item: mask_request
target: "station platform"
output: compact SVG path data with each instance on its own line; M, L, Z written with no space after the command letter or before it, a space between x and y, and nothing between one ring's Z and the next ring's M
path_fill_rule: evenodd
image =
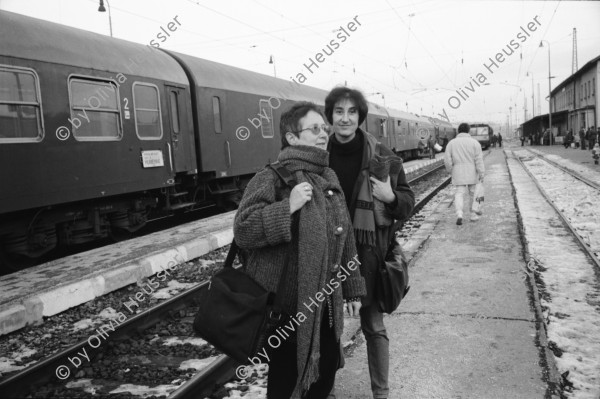
M6 334L28 325L42 322L44 317L55 315L65 310L139 281L160 271L203 255L216 249L231 243L233 236L231 227L235 212L216 216L141 237L73 255L0 277L0 335Z
M420 251L404 247L406 255L417 254L411 259L409 268L411 290L396 312L384 318L390 342L390 398L547 398L548 379L555 380L553 359L539 343L544 339L535 309L536 298L524 277L525 263L510 179L503 149L494 148L485 159L486 170L484 214L479 221L469 222L467 214L462 226L457 226L452 195L448 195L419 231L420 235L428 235ZM347 399L372 398L365 343L362 343L346 360L345 368L338 371L336 382L336 396Z
M527 145L521 147L520 144L514 144L514 149L530 149L540 151L545 153L559 156L600 172L600 165L595 165L592 156L592 152L588 149L584 150L571 148L566 148L562 145L558 144L550 146L534 145L533 146ZM491 150L498 150L498 148Z

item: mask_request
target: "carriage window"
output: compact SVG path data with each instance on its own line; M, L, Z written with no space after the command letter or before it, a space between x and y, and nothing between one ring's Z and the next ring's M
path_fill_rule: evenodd
M0 143L40 142L43 137L43 126L40 95L37 75L31 70L0 66Z
M268 100L259 100L259 115L261 122L261 131L263 138L274 138L273 127L273 122L272 109L270 105Z
M174 91L171 91L170 94L171 117L172 119L172 128L174 133L179 133L180 130L179 125L179 112L178 97L178 93Z
M212 98L213 102L213 115L215 130L216 133L221 133L222 131L221 115L220 108L220 101L219 97L215 96Z
M142 140L157 140L161 139L163 134L162 129L162 121L160 109L159 94L158 88L154 85L145 83L135 82L133 85L133 97L137 136Z
M112 141L121 139L122 133L118 97L118 89L115 83L110 81L94 80L86 80L79 78L71 78L69 82L71 101L71 119L79 123L72 124L73 130L73 136L80 141Z

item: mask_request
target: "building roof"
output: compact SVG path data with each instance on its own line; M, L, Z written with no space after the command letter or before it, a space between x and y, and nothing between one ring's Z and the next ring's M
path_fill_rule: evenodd
M600 61L600 55L599 55L585 64L573 74L571 75L558 85L551 91L551 95L553 96L560 91L564 87L573 81L579 76L596 65L597 62Z

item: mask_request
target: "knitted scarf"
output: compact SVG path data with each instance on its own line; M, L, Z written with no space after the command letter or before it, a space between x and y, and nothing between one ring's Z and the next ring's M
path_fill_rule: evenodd
M369 169L362 169L359 175L359 180L362 181L357 198L353 218L353 226L356 239L358 243L366 245L375 246L376 242L375 230L374 201L372 193L372 186L369 177Z
M297 330L297 362L298 380L291 398L300 399L302 395L319 377L320 344L320 325L323 313L323 306L309 310L304 306L325 286L328 273L328 246L326 219L326 199L324 194L329 189L336 189L341 191L339 184L331 180L333 173L327 166L329 162L329 155L327 151L315 147L305 146L289 146L282 150L278 158L279 162L286 166L299 183L308 182L313 186L313 192L312 199L301 208L299 216L299 236L291 239L298 239L298 311L302 311L306 318L299 326Z
M396 176L400 171L402 167L402 160L394 155L384 155L376 154L370 159L369 166L369 173L377 179L384 182L390 176ZM387 227L392 225L394 220L388 213L384 203L376 198L374 198L374 211L375 223L377 227Z

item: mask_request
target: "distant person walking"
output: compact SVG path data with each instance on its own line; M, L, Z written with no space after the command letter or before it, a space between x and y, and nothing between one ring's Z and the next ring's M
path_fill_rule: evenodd
M468 207L472 211L470 220L475 221L480 218L473 209L473 196L477 182L483 182L485 170L482 150L480 144L469 135L470 125L466 123L460 123L458 130L458 134L455 139L449 142L445 154L444 159L446 170L452 174L452 183L455 188L455 198L454 202L457 217L456 224L461 226L463 219L464 197L465 193L469 195Z
M593 125L588 131L587 135L588 137L588 144L590 151L592 150L596 142L597 136L596 130Z
M499 132L498 134L498 142L500 149L502 146L502 141L503 139L501 134Z
M430 159L435 159L435 145L437 142L437 138L435 134L434 133L430 133L428 143L429 151L429 155Z
M572 130L569 130L565 137L564 142L563 140L563 145L565 148L569 148L570 147L572 142L573 142L573 135Z
M581 149L584 150L586 149L586 142L585 131L582 127L579 132L579 136L581 145Z

